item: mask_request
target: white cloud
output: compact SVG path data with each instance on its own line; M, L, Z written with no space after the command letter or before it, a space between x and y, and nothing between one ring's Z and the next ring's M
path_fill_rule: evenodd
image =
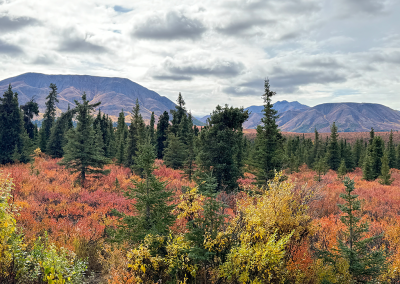
M397 27L400 23L400 2L393 0L287 0L232 0L214 1L206 0L201 3L180 0L160 1L97 0L84 2L76 0L64 1L37 1L22 0L18 1L4 1L0 7L0 78L6 78L26 72L33 72L126 77L175 101L178 93L182 92L188 107L196 115L208 114L218 104L228 103L237 106L260 105L264 78L269 77L273 88L277 91L276 99L298 100L303 103L311 105L344 99L359 100L362 93L362 101L382 103L400 110L400 103L397 99L399 87L397 75L400 70L400 39Z

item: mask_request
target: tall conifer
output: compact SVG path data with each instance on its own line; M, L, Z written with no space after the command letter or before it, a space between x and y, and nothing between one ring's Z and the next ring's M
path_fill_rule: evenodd
M328 149L328 163L331 169L336 171L339 167L341 162L341 158L339 145L338 140L338 129L334 121L333 124L331 128L331 132Z
M57 91L57 87L55 84L51 83L49 87L50 87L51 90L49 94L46 98L46 108L43 119L42 124L40 131L40 147L42 152L46 152L48 140L51 134L51 129L55 121L56 113L56 105L59 101L57 97L58 93Z
M167 132L169 125L169 115L167 111L163 111L165 112L159 117L158 125L157 123L156 140L156 150L157 158L159 159L163 159L163 154L165 146L165 142L167 138Z

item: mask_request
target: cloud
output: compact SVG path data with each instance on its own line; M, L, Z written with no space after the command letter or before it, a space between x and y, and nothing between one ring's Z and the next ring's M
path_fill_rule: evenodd
M42 54L38 56L32 61L32 64L37 65L51 65L55 64L55 59L50 56L46 54Z
M175 60L169 59L164 62L162 68L170 73L180 75L204 76L229 77L233 77L238 75L246 69L243 63L230 60L217 58L215 59L207 60L204 58L191 58L192 60L186 58L183 60Z
M16 31L28 26L35 25L39 24L39 21L35 19L27 17L15 17L13 18L9 16L5 15L1 16L0 17L0 32L4 33Z
M319 58L316 58L309 60L301 62L299 65L303 67L314 68L333 69L337 69L344 68L345 66L339 63L338 60L332 57L323 57Z
M203 23L196 19L191 19L182 14L175 12L168 12L164 17L156 16L152 16L148 18L142 23L136 26L133 31L133 35L138 38L158 40L192 39L197 39L201 37L203 33L207 30Z
M113 7L114 11L120 13L127 13L133 11L133 9L126 8L122 6L117 5Z
M263 26L267 24L272 24L276 22L273 20L259 19L255 18L253 19L241 20L235 19L233 20L228 24L224 26L218 27L215 29L219 32L223 34L230 35L237 35L244 34L250 30L254 29L252 28ZM258 30L257 34L261 33Z
M236 86L231 86L229 87L225 87L221 90L225 93L229 95L240 96L250 96L258 95L262 94L255 89L246 87Z
M0 39L0 54L13 55L13 56L18 55L20 55L24 53L22 49L16 45L10 44Z
M164 80L181 81L190 81L194 78L188 76L184 76L170 75L155 75L151 78L158 80Z
M87 34L83 35L82 33L72 28L69 29L67 29L62 33L63 37L59 47L59 51L71 53L94 53L98 54L107 52L107 49L104 47L91 42L90 42Z
M385 0L339 0L337 4L338 4L338 8L340 16L352 16L355 14L360 14L360 13L373 15L375 14L379 14L383 12L385 8Z

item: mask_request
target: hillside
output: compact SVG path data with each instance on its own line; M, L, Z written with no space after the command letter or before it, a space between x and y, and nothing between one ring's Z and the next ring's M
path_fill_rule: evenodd
M19 93L19 104L24 104L32 98L39 104L41 113L43 113L45 108L45 99L49 92L49 86L51 82L57 85L59 94L59 102L57 106L59 112L66 111L69 105L74 106L74 100L79 100L83 92L86 92L88 99L93 103L101 101L101 111L109 115L115 120L122 109L123 109L129 120L129 114L138 98L141 108L141 113L145 120L150 119L151 112L154 111L157 116L161 115L164 111L169 111L175 108L175 104L167 98L138 84L127 79L121 78L101 77L85 75L48 75L36 73L26 73L21 75L0 81L0 92L1 94L7 89L9 84L12 84L13 90Z
M335 122L338 127L338 132L360 132L369 131L373 127L377 131L381 131L400 130L400 112L379 104L365 103L324 103L308 109L299 113L289 120L278 123L282 131L289 132L298 132L302 133L313 132L315 128L320 132L330 132L330 126ZM286 116L283 113L282 117Z

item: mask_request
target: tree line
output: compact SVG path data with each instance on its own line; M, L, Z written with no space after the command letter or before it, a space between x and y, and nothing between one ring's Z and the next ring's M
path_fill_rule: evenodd
M32 153L36 148L53 158L63 158L60 163L74 172L79 172L79 182L84 183L87 177L107 173L102 167L112 162L132 169L134 173L142 174L143 170L137 162L140 145L149 144L155 153L155 157L163 160L168 167L183 170L189 180L198 179L211 174L216 178L216 191L233 191L238 188L237 181L246 171L256 174L258 185L266 186L268 181L274 177L276 171L287 169L291 171L298 171L301 165L305 164L316 171L318 181L330 169L337 171L342 176L358 167L362 167L365 180L380 179L383 184L391 184L390 168L400 168L400 145L394 145L392 131L387 144L371 129L369 141L359 140L352 144L338 138L337 127L333 122L330 137L323 141L316 129L314 141L300 136L285 138L275 124L278 117L277 111L273 109L272 98L275 94L270 88L269 81L265 79L263 100L264 102L263 117L258 127L255 141L249 141L243 134L243 123L249 118L249 113L242 108L223 106L217 106L204 126L201 130L193 124L191 113L186 110L184 100L180 92L174 110L164 112L158 119L157 125L154 111L151 115L150 124L146 125L141 114L138 99L131 112L131 123L127 126L124 110L120 112L116 128L110 117L99 110L96 116L95 111L101 103L89 104L85 92L82 96L82 102L75 101L75 105L57 117L56 110L58 99L57 85L50 84L50 91L46 99L46 107L40 129L32 122L33 116L39 114L38 104L33 100L19 107L17 92L13 92L11 85L0 100L0 163L30 162ZM75 116L76 128L73 122Z

